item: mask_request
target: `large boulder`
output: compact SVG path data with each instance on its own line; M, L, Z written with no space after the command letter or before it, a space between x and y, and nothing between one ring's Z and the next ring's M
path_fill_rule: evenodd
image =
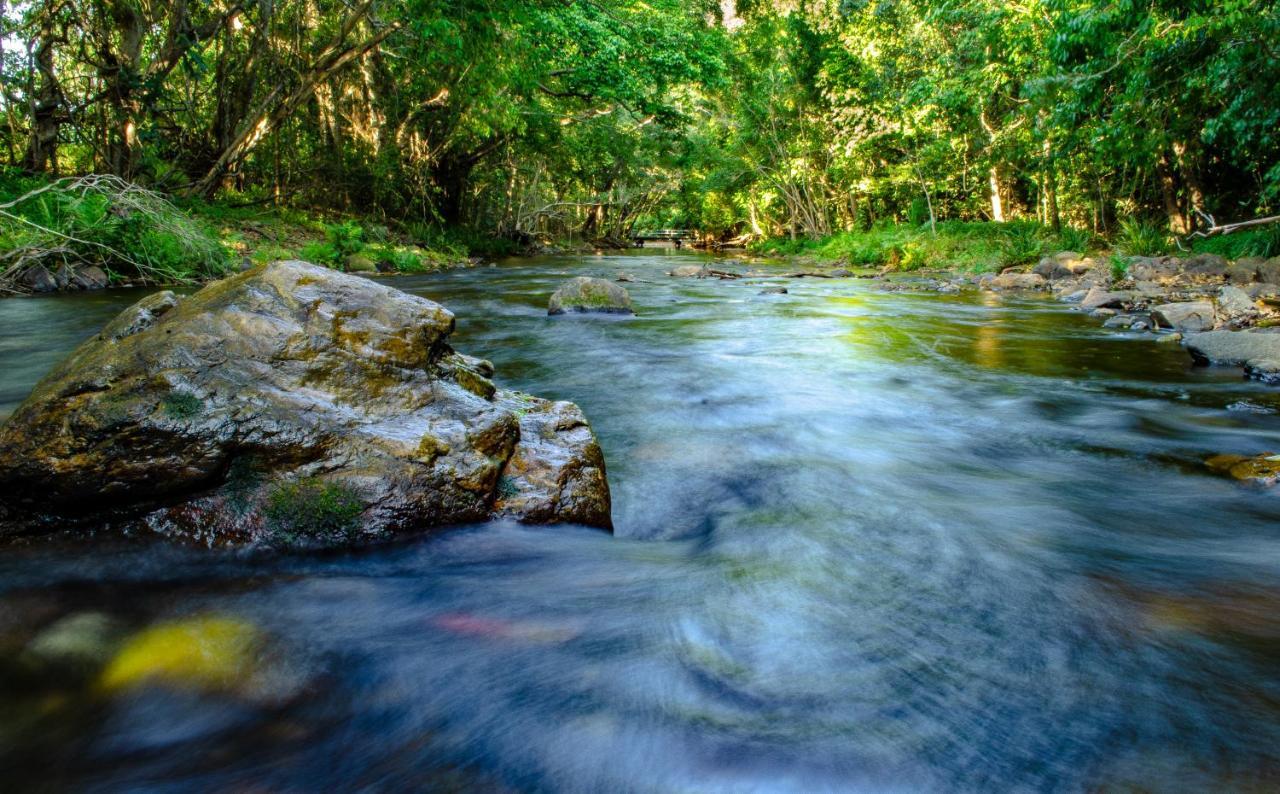
M455 318L439 304L354 276L295 261L261 266L209 285L188 298L156 293L128 309L52 371L0 429L0 539L63 530L88 534L108 523L126 530L140 527L209 544L338 545L503 515L535 522L563 521L610 528L610 502L601 450L578 407L495 388L489 363L458 354L447 343Z
M1153 307L1152 314L1158 325L1183 332L1200 332L1212 329L1215 323L1214 304L1209 301L1190 301L1188 302L1168 303Z
M548 314L557 315L573 312L635 314L628 291L614 283L605 279L586 277L575 277L559 287L551 297L548 306Z
M1280 383L1280 334L1251 331L1220 330L1186 335L1184 344L1196 362L1205 365L1242 366L1250 377L1268 383Z

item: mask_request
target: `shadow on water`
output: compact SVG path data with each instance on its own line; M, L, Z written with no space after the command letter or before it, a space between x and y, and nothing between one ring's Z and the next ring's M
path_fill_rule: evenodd
M771 278L728 282L668 279L662 272L691 254L644 254L521 261L390 282L448 305L458 316L457 348L494 360L502 384L582 404L607 451L617 533L492 523L352 554L264 559L135 543L93 550L11 550L0 563L0 768L17 788L289 791L334 788L525 791L821 790L1266 790L1280 783L1280 539L1277 498L1206 476L1199 462L1209 453L1280 450L1277 396L1227 370L1192 370L1182 349L1101 331L1094 321L1042 300L882 293L857 280L787 280L790 295L758 295ZM41 373L128 298L0 302L0 411L10 410ZM640 315L632 319L545 316L546 297L565 276L625 272Z

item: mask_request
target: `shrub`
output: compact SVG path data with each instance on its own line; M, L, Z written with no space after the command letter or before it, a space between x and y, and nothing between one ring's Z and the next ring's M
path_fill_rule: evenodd
M1044 254L1045 244L1039 227L1032 224L1019 223L1008 224L1005 239L1001 247L1000 264L1005 267L1021 266L1036 261Z
M304 245L299 253L301 259L308 262L329 266L335 266L339 260L338 250L330 243L316 241Z
M1130 261L1125 257L1114 253L1110 258L1110 269L1113 280L1121 280L1127 277Z
M358 223L352 220L348 220L341 223L326 225L326 239L335 252L335 260L343 260L350 255L361 252L365 246L364 237L364 231Z
M1094 245L1094 235L1088 230L1068 226L1064 226L1058 233L1057 243L1061 250L1074 251L1082 254L1088 252Z
M1118 250L1129 256L1158 256L1167 253L1170 247L1170 239L1165 230L1156 224L1132 218L1127 218L1121 221L1120 229L1116 242Z
M210 230L159 195L113 176L92 175L38 183L6 174L0 182L0 241L0 270L15 278L26 268L42 264L95 265L122 276L151 283L188 283L225 274L230 270L230 255Z

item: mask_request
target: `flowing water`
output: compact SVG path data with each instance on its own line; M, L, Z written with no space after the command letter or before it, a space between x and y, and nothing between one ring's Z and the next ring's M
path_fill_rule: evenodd
M140 541L4 551L0 576L0 788L177 791L443 790L448 791L1264 791L1280 782L1280 497L1209 476L1201 462L1211 453L1280 451L1280 398L1231 370L1193 369L1181 348L1111 331L1057 303L1002 297L886 293L859 279L675 280L662 273L695 255L649 251L628 255L524 260L387 282L444 303L458 315L457 348L495 361L500 384L579 403L592 421L607 456L617 532L488 523L358 552L264 559ZM0 414L10 411L44 370L136 295L111 294L0 301ZM546 297L566 276L628 272L639 317L546 317ZM199 650L147 685L129 678L137 656L156 666L195 636ZM84 649L81 667L42 662L41 648ZM759 295L762 286L786 283L790 295Z

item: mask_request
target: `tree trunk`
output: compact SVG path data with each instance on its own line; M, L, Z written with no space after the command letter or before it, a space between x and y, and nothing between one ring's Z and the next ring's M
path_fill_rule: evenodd
M56 37L50 22L43 27L33 57L35 74L39 74L40 82L30 103L32 120L23 165L27 171L58 173L57 151L60 126L64 118L62 92L56 75L55 56Z
M1174 142L1173 147L1187 191L1187 206L1184 211L1183 215L1187 233L1193 231L1196 224L1195 210L1205 211L1205 196L1200 178L1199 159L1199 153L1197 147L1180 142Z
M1164 207L1170 230L1175 234L1184 235L1188 233L1188 223L1179 203L1176 177L1171 166L1167 153L1163 153L1157 162L1156 169L1161 190Z
M344 47L347 36L368 16L373 0L368 0L350 14L333 40L317 58L315 64L291 91L279 84L261 101L211 167L188 191L194 195L211 196L217 189L224 174L244 159L265 136L296 111L296 109L313 96L320 83L377 46L398 29L398 24L389 25L360 44ZM460 205L460 195L451 200Z
M990 197L992 218L996 223L1003 223L1006 221L1004 212L1001 185L999 177L999 171L997 165L992 165L989 172Z

